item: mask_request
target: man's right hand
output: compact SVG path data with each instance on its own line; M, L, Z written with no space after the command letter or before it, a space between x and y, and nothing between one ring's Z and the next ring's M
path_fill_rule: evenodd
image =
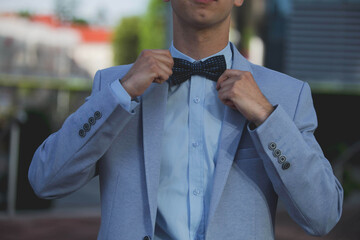
M169 50L143 50L132 67L129 71L120 81L124 88L132 98L142 95L152 82L161 83L165 82L172 74L172 69L174 62Z

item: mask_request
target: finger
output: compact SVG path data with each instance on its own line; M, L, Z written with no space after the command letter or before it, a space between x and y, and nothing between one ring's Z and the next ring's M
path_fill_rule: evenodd
M160 55L154 55L153 57L158 61L162 63L167 65L168 67L172 69L172 68L174 64L173 58L171 57L159 54Z
M170 67L165 63L159 62L158 65L159 70L163 71L165 75L169 76L167 78L171 76L173 73L172 68Z
M236 107L233 102L234 101L229 100L225 100L225 103L224 104L232 108L232 109L236 109Z
M157 83L161 84L162 83L160 78L156 78L152 81L155 83Z
M219 91L224 88L229 89L227 88L231 88L235 85L233 84L238 80L235 78L228 78L224 80L218 85L217 90Z
M222 83L226 80L227 80L227 76L223 74L222 74L217 81L216 88L216 90L220 91L219 90L221 87Z
M217 84L216 89L218 90L219 89L221 84L228 79L233 77L240 78L245 72L240 70L234 69L228 69L224 71L224 72L219 78L217 82Z
M142 50L141 54L144 55L162 54L163 55L171 56L170 51L166 49L145 49L143 50Z
M159 81L159 83L161 83L167 80L171 74L169 73L173 72L163 65L158 64L157 67L157 68L155 72L155 77L153 81L155 80L155 79Z
M217 82L216 89L219 90L221 84L226 80L231 77L235 75L234 71L236 71L238 70L228 69L226 70L225 70L221 76L219 78Z
M154 57L160 56L165 57L162 59L168 59L164 61L168 61L173 63L173 58L169 50L155 49L150 51L153 51L151 52Z
M166 81L172 73L172 69L169 65L168 63L157 60L154 56L150 56L152 57L147 61L143 62L145 65L149 75L152 79L153 82L155 80L153 79L159 78L161 82L162 81Z
M219 90L218 89L218 94L221 95L223 95L229 92L229 90L230 92L232 88L232 84L223 84Z
M158 59L161 61L172 63L173 61L173 59L171 55L169 50L156 49L154 50L143 50L140 55L139 57L142 58L150 58Z
M227 97L223 95L219 95L219 98L223 104L230 107L234 109L236 109L235 105L234 105L233 101L227 98L225 98Z
M218 96L221 101L225 104L226 101L229 100L230 100L227 93L228 93L229 89L227 89L221 88L218 92Z
M231 85L227 85L223 87L218 91L218 96L221 101L225 104L231 107L234 106L234 101L236 96L234 94L233 90L233 86ZM231 102L228 102L229 101Z
M171 56L170 51L167 49L150 49L152 50L147 50L152 52L154 53L159 54L170 56Z

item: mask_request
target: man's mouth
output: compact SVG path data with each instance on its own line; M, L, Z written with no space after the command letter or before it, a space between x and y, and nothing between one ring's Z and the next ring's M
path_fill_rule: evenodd
M194 0L194 2L199 3L206 4L217 1L218 0Z

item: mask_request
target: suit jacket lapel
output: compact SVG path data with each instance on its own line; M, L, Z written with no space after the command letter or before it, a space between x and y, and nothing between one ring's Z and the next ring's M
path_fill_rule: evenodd
M168 83L166 82L162 84L152 84L142 97L142 112L143 134L144 156L145 169L147 192L149 204L151 220L154 229L157 206L157 194L160 172L161 150L161 146L165 113L168 91Z
M217 159L214 176L213 186L210 203L209 213L207 221L207 225L208 227L215 213L217 207L219 203L222 193L226 183L228 175L234 159L240 140L243 130L247 121L243 115L239 112L228 107L226 107L221 131L220 136ZM233 53L233 64L232 69L236 69L244 71L248 71L253 72L247 60L239 53L235 47L231 44L232 49Z

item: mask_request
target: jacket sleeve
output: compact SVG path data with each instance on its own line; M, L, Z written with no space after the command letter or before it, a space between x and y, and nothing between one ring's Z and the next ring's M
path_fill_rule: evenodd
M326 234L333 228L338 221L342 212L343 190L340 184L334 175L330 164L324 155L313 134L317 126L317 120L315 111L313 105L310 87L305 82L299 95L296 109L293 120L279 104L274 111L264 123L254 130L249 130L258 152L263 160L266 171L279 197L285 205L291 217L309 234L318 236Z
M63 124L60 130L51 135L39 146L34 155L30 166L28 175L29 181L34 191L39 197L48 199L57 198L70 194L80 188L96 175L96 165L98 161L108 149L114 139L122 130L131 119L137 109L136 107L131 113L122 108L112 91L110 85L101 84L101 71L98 71L95 76L93 86L92 93L81 107L67 118Z

